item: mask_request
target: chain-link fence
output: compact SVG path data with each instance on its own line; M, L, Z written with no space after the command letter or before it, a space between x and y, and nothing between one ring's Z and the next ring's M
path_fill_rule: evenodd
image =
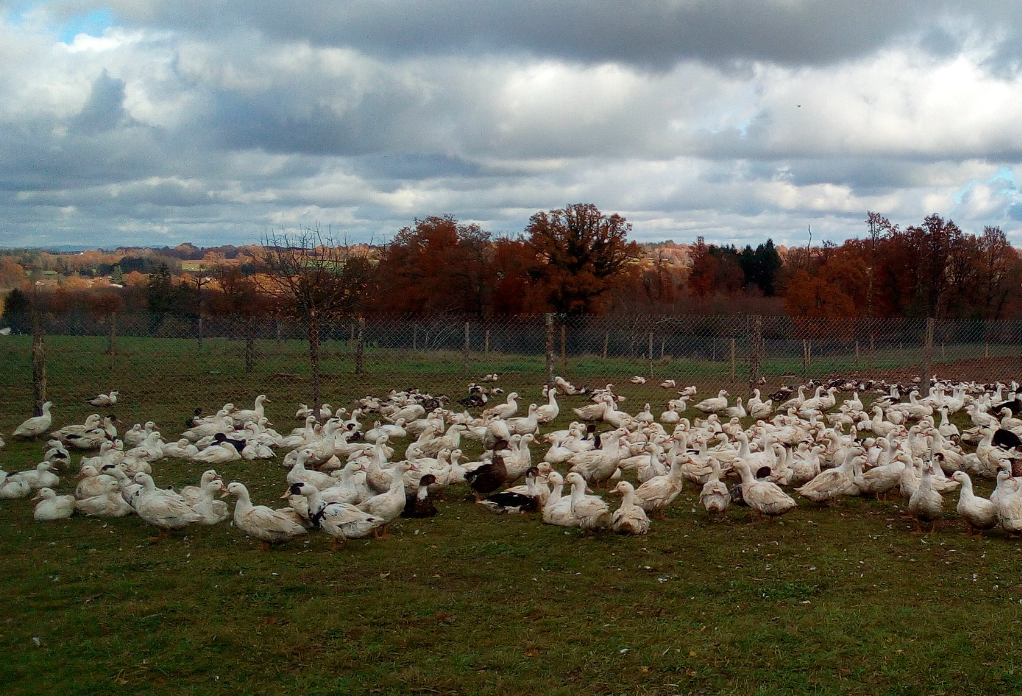
M1009 380L1022 374L1022 322L971 322L916 319L809 319L744 316L526 316L480 319L446 315L410 318L368 316L320 325L319 365L322 401L344 404L366 394L413 387L456 395L466 393L466 384L494 372L504 385L541 385L551 373L591 386L643 377L651 390L663 380L674 379L679 389L692 383L702 389L726 388L739 395L756 381L769 389L814 378L911 379L927 374L978 381ZM259 393L270 393L288 403L309 402L312 394L308 327L298 322L263 317L217 316L189 319L167 316L110 314L102 317L74 311L36 316L38 341L34 381L32 320L12 324L10 335L0 336L0 383L6 404L21 413L31 409L45 364L45 395L56 402L73 402L115 388L146 407L168 401L215 408L226 401L246 400Z

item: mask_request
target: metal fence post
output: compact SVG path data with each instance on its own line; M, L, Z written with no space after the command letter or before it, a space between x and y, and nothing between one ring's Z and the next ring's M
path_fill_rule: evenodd
M548 388L553 388L554 366L554 315L551 313L545 313L546 357L546 366L547 382Z

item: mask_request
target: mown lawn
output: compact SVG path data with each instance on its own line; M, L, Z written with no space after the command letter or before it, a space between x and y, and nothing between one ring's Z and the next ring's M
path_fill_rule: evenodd
M390 539L355 542L334 554L321 533L267 552L227 523L161 539L138 519L102 520L77 517L58 523L33 523L30 500L0 501L0 652L0 683L4 694L238 693L283 694L505 694L510 690L541 694L962 694L1022 692L1022 668L1014 658L1022 624L1022 545L996 532L982 541L965 537L953 510L957 495L945 500L948 517L935 535L910 535L913 524L899 517L901 503L851 499L826 509L801 501L799 509L774 523L758 524L748 510L732 508L726 522L709 524L691 485L646 538L582 535L529 518L496 517L469 502L467 488L452 488L435 519L394 523ZM184 389L155 363L148 372L119 377L125 403L116 410L126 426L152 418L175 440L186 415L198 404L210 412L226 401L247 405L257 392L203 378ZM337 405L363 393L410 385L461 395L466 379L394 373L374 383L329 382L327 398ZM283 505L284 470L272 463L234 463L219 468L224 478L245 481L258 504ZM106 383L85 373L79 383L62 374L56 423L81 422L90 409L79 401ZM282 431L290 428L302 385L273 385L268 413ZM177 487L195 481L204 466L166 460L153 465L158 484ZM9 443L0 458L5 471L25 469L40 459L42 443ZM20 383L0 412L0 430L6 437L27 414L27 390ZM665 392L626 385L632 412ZM537 400L539 381L503 384Z

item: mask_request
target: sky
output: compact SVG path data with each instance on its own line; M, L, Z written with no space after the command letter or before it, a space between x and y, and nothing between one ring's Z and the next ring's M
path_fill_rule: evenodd
M584 201L628 219L634 240L750 244L802 245L864 236L867 210L878 212L905 228L936 212L973 234L997 225L1022 247L1022 199L1015 176L1022 163L1022 4L1016 0L889 0L879 4L842 0L404 0L202 0L0 1L0 246L235 245L257 243L271 235L313 227L345 243L384 243L419 217L448 214L501 236L521 234L534 213Z

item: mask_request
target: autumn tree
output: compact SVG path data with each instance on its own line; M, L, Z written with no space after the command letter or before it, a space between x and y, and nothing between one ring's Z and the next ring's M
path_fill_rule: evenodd
M702 237L699 237L692 254L692 269L688 279L689 294L699 297L710 297L716 294L733 295L739 292L745 283L745 277L735 248L729 246L721 247L706 244Z
M383 312L413 314L456 312L484 315L491 311L491 267L493 252L489 233L474 224L461 224L451 215L415 219L415 225L403 228L383 250L377 270L376 279L380 292L375 294L374 306Z
M253 372L255 356L254 345L256 324L259 317L268 313L270 303L265 295L259 292L259 288L255 279L242 273L238 266L221 263L211 269L213 290L208 301L210 311L214 314L227 315L235 318L240 325L242 336L245 341L245 373Z
M4 256L0 258L0 289L15 288L22 288L26 285L27 278L24 267L18 263L13 257Z
M309 346L312 399L315 411L321 406L320 387L320 343L321 331L325 324L342 317L355 315L361 308L372 264L364 255L352 253L347 245L339 245L316 229L304 229L296 233L280 232L265 238L260 265L267 281L260 285L260 291L277 301L285 312L305 325Z
M1010 245L1004 232L998 227L987 226L981 237L975 240L974 251L974 267L976 271L976 281L973 287L974 295L974 305L980 308L981 315L975 318L998 319L1006 318L1011 299L1016 296L1015 292L1022 282L1022 261L1017 250Z
M531 217L526 230L527 242L537 261L532 270L532 276L542 288L551 307L559 313L576 314L595 312L607 292L620 283L627 266L639 258L641 250L636 243L626 240L632 226L620 215L605 216L593 204L571 204L563 209L537 213Z
M491 298L493 312L500 315L533 314L549 311L544 291L532 281L531 271L535 265L535 256L528 244L522 238L504 238L494 241L493 248L490 281L492 285Z

